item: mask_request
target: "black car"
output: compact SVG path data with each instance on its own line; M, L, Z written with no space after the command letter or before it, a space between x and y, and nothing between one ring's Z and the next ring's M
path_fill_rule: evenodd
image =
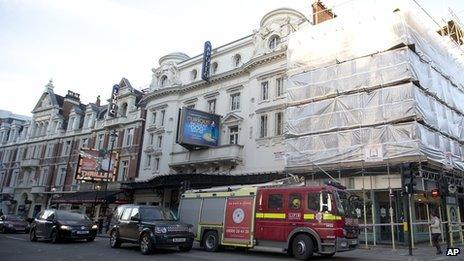
M4 215L0 217L0 230L2 233L15 232L23 232L28 233L29 231L29 223L24 219L18 216L14 215Z
M93 241L97 235L98 226L92 223L92 221L85 215L61 210L49 209L39 213L31 225L30 232L30 241L37 241L37 239L49 239L52 243L56 243L61 240L70 239L68 240L85 239L89 242Z
M122 205L116 209L113 215L112 225L109 231L110 237L110 246L115 249L125 242L139 244L141 253L146 255L152 253L155 248L164 247L178 247L180 251L186 252L191 250L194 238L193 227L194 226L177 221L173 213L169 210L163 208L152 206Z

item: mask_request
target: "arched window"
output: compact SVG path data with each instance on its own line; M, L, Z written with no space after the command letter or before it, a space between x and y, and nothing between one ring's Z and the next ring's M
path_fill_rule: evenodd
M121 115L122 117L126 117L127 115L127 107L128 107L127 103L123 103L123 105L121 107Z
M234 57L234 66L236 67L240 66L241 62L241 55L239 54L235 54Z
M191 79L194 80L197 78L197 70L195 69L194 68L191 72Z
M268 42L269 49L273 50L274 49L280 44L280 37L278 35L274 35L269 38L269 44Z
M218 67L218 63L217 62L213 62L215 63L212 63L211 68L211 74L216 74L217 72Z
M163 87L167 85L167 80L168 80L166 75L163 75L161 78L160 82L160 86Z

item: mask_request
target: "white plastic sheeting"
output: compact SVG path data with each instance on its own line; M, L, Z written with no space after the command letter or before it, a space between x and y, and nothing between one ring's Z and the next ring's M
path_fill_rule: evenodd
M301 168L317 165L345 167L362 162L369 162L429 160L457 169L464 170L463 156L464 126L464 77L461 59L456 59L454 53L450 52L450 44L432 28L426 28L410 11L398 12L368 15L343 19L334 19L315 26L303 28L290 36L287 56L289 105L286 111L286 124L288 135L286 141L286 167L291 168Z

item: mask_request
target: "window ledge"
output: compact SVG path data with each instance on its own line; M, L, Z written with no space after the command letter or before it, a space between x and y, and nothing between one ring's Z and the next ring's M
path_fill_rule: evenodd
M264 100L260 100L258 103L258 105L265 104L265 103L269 103L271 101L268 99Z

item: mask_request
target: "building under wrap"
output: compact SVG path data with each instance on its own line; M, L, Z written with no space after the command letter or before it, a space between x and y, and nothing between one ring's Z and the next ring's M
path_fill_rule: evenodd
M325 172L331 173L354 192L362 196L364 203L358 214L364 226L361 236L366 243L393 242L405 242L402 226L406 205L401 199L401 175L406 171L412 171L416 177L416 192L412 212L414 223L414 241L429 241L428 212L439 211L445 206L440 206L439 200L430 196L430 191L437 187L437 181L444 178L459 189L449 199L446 209L451 221L460 222L462 203L462 176L464 169L464 81L462 55L449 39L441 36L425 24L416 12L396 10L391 12L367 14L355 17L341 17L316 25L303 28L290 36L287 56L288 78L288 105L286 111L286 168L289 172L302 173L313 178L312 182L320 182L327 178ZM462 240L462 227L455 222L452 227L454 242Z

